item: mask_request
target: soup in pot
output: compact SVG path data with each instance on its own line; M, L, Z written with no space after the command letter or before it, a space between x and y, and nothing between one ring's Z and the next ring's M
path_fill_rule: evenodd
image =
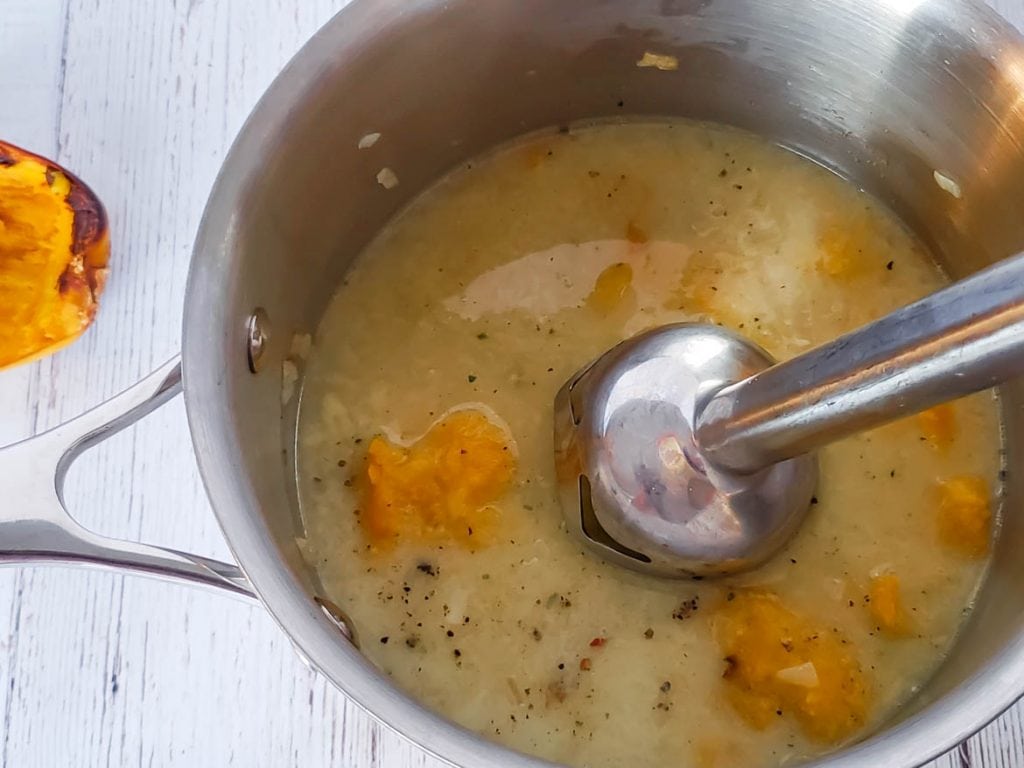
M947 281L927 253L879 203L817 165L755 137L718 126L680 122L601 123L529 137L456 169L399 215L359 257L325 314L304 368L297 457L305 552L333 600L353 619L365 655L408 693L458 723L517 750L574 766L778 766L821 754L864 735L916 692L950 649L980 583L997 520L1001 427L996 399L986 392L845 440L820 451L820 481L810 516L784 551L753 572L718 580L671 581L644 576L599 560L566 532L556 493L552 441L553 396L577 369L622 339L659 324L695 320L729 326L785 360L938 289Z

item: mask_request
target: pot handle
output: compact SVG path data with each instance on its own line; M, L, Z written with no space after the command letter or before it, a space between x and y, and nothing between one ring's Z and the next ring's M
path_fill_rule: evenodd
M180 393L182 388L180 358L176 356L134 385L81 416L41 434L0 449L0 472L6 501L0 501L0 564L63 563L105 567L222 589L240 596L255 598L255 592L239 566L165 548L105 537L83 528L67 511L63 496L63 487L68 468L84 451L131 424Z

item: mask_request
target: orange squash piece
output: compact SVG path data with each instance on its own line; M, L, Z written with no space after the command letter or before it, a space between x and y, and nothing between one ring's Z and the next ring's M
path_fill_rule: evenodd
M815 265L819 272L837 280L850 280L864 274L867 270L869 259L876 256L878 234L872 225L870 217L862 210L847 214L833 214L823 223L818 238L819 257Z
M718 289L718 284L727 271L723 259L729 259L727 254L697 250L688 257L678 288L672 292L663 305L666 309L678 309L734 331L758 344L770 352L777 350L780 342L775 333L764 327L752 317L742 315L727 293Z
M594 287L586 300L587 305L601 315L610 315L625 301L632 285L633 273L632 267L626 263L620 262L611 265L603 270L597 277Z
M398 445L381 436L375 437L368 448L363 504L360 515L361 526L373 547L386 550L401 543L454 543L471 549L490 544L500 518L494 504L508 489L514 477L517 463L513 442L506 430L494 422L482 411L472 409L452 412L431 427L425 435L409 446Z
M864 725L867 717L870 695L866 678L848 642L827 624L820 626L791 610L774 593L757 590L739 592L718 611L713 620L716 637L726 665L723 675L728 700L741 717L757 729L764 729L784 715L794 717L808 737L818 742L834 743L849 737Z
M0 141L0 368L42 357L77 339L92 322L106 277L109 254L109 232L106 214L97 197L83 182L50 161Z
M885 573L871 578L868 590L869 601L867 605L872 620L879 630L891 636L899 636L906 635L909 629L909 620L902 600L899 577L891 573Z
M931 445L944 452L948 451L956 436L956 416L954 407L952 403L945 403L923 411L916 416L922 435Z
M978 476L966 475L951 478L939 483L938 530L940 541L950 549L970 558L983 557L988 551L991 535L991 505L989 488L985 481Z

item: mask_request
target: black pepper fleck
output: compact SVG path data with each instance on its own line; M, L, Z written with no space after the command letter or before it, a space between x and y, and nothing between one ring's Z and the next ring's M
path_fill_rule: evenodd
M699 599L697 595L687 600L683 600L681 604L672 612L672 618L678 620L684 620L690 617L693 613L697 611L699 607Z

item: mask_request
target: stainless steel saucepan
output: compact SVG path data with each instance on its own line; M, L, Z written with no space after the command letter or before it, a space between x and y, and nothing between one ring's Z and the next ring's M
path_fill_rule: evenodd
M544 765L458 728L410 699L365 660L294 543L301 531L294 480L295 403L282 407L282 366L293 332L310 332L352 259L393 214L447 169L526 130L615 115L681 116L732 124L761 134L835 169L890 205L957 278L1024 248L1024 41L990 10L966 0L424 0L356 0L307 44L260 102L223 165L198 234L186 294L183 357L76 421L0 451L0 479L6 500L0 508L0 562L82 562L192 581L259 598L310 663L376 717L443 759L472 768ZM1008 477L992 567L969 623L946 664L895 720L856 744L812 764L834 768L909 768L948 749L995 717L1024 691L1024 472L1024 390L1019 382L1003 387ZM66 513L60 489L65 471L77 454L176 394L182 382L195 451L211 502L239 566L99 536L80 528ZM676 58L675 69L636 66L647 52ZM387 190L375 178L382 168L391 168L400 184ZM362 135L383 134L372 150L356 149Z

